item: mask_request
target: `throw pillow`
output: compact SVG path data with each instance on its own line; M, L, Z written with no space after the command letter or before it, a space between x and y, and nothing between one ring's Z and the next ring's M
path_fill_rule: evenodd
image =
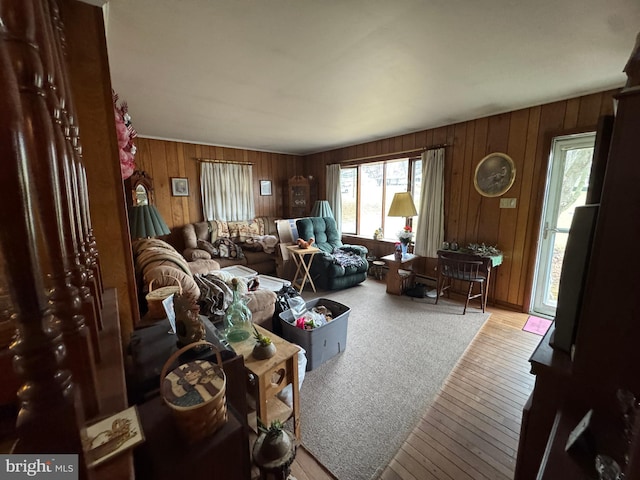
M219 256L219 249L210 242L205 240L198 240L197 242L197 246L198 248L207 252L211 255L211 257Z
M220 258L243 259L244 255L240 246L236 244L227 238L219 238L214 244L213 246L218 249L219 255Z

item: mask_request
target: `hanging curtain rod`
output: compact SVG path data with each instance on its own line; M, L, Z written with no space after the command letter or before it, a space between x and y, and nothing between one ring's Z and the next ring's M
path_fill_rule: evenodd
M452 145L444 143L431 146L408 150L392 152L380 154L349 159L339 163L343 164L348 163L355 163L360 162L364 160L368 160L378 158L396 156L396 155L413 154L421 153L425 151L441 148L448 147Z
M235 161L223 160L209 159L199 158L195 158L193 159L199 162L210 163L232 164L247 165L253 165L253 163L251 162L245 162Z

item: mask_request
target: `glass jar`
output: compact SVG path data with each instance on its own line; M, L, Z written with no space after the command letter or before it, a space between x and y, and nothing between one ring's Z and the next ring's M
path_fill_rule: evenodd
M251 338L253 332L252 313L247 305L249 299L241 296L238 290L238 278L232 279L233 293L233 300L225 312L224 322L225 336L230 343L236 343L245 341Z

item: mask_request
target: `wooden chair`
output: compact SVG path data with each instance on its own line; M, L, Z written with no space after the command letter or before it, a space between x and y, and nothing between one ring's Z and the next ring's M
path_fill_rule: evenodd
M445 290L450 288L453 280L457 280L469 283L463 314L465 314L470 299L480 298L482 311L484 314L487 300L487 294L485 286L487 278L484 272L484 262L480 260L475 260L463 259L456 255L447 255L439 252L438 257L438 274L436 303ZM472 294L473 286L476 283L480 285L480 292Z

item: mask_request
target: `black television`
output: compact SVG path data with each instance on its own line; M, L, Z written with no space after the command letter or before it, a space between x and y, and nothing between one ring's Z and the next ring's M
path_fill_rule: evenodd
M554 318L555 328L549 343L553 347L571 354L575 340L589 262L599 205L598 203L576 207L570 229L561 270L555 320Z

